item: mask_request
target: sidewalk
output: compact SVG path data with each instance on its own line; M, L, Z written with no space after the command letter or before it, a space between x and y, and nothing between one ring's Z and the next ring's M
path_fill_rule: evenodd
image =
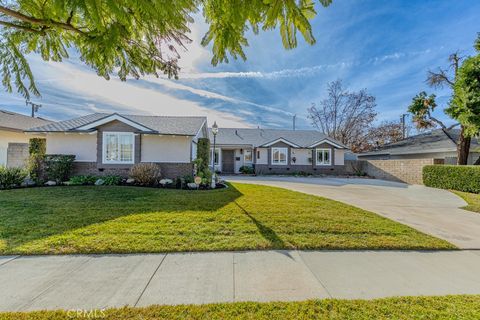
M160 304L179 304L245 301L286 301L319 298L354 298L367 299L380 297L414 295L480 294L480 251L358 251L262 251L240 252L108 255L39 256L0 257L0 311L52 309L83 309Z

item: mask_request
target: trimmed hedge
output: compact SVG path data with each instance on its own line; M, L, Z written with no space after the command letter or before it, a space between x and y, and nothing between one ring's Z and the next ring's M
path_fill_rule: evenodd
M456 190L465 192L476 193L480 193L480 166L467 166L445 165L430 165L423 167L423 181L424 185L436 188Z

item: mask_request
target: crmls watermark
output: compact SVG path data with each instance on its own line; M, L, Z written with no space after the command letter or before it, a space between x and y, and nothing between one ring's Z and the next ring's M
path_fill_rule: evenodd
M106 316L105 309L72 309L67 311L67 317L70 318L78 318L93 319L97 319L106 318Z

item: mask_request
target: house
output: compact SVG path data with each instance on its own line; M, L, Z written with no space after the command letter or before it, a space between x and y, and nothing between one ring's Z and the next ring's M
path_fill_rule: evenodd
M363 160L414 159L444 159L446 163L455 164L457 155L456 141L459 139L460 129L453 129L446 131L439 129L409 137L405 139L395 143L385 145L378 149L370 152L359 154L357 156L359 160ZM473 164L480 157L480 144L478 138L473 138L471 142L470 153L468 160L468 164Z
M238 173L241 166L252 166L257 174L282 174L304 172L312 174L330 173L335 174L345 174L345 153L348 149L345 145L324 135L318 131L308 130L292 130L229 128L219 128L215 141L215 148L213 152L213 144L214 138L210 129L209 136L214 157L216 171L224 173Z
M23 131L33 127L49 124L52 121L32 117L4 110L0 110L0 166L17 167L24 167L29 156L29 139L37 136L33 135L27 135Z
M126 176L133 165L141 162L156 163L160 166L163 176L171 178L192 174L193 168L192 161L196 158L198 138L207 137L207 121L205 117L183 117L151 116L96 113L73 119L52 123L27 130L29 133L40 134L46 138L46 154L68 154L75 155L74 170L73 175L105 175L112 174Z

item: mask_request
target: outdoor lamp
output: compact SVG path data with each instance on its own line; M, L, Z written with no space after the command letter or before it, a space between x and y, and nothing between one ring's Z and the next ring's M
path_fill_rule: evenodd
M211 188L214 189L215 189L216 185L216 180L215 165L215 161L216 141L216 136L218 133L218 126L215 121L212 127L211 131L213 135L213 140L214 140L213 144L212 161L212 175Z

